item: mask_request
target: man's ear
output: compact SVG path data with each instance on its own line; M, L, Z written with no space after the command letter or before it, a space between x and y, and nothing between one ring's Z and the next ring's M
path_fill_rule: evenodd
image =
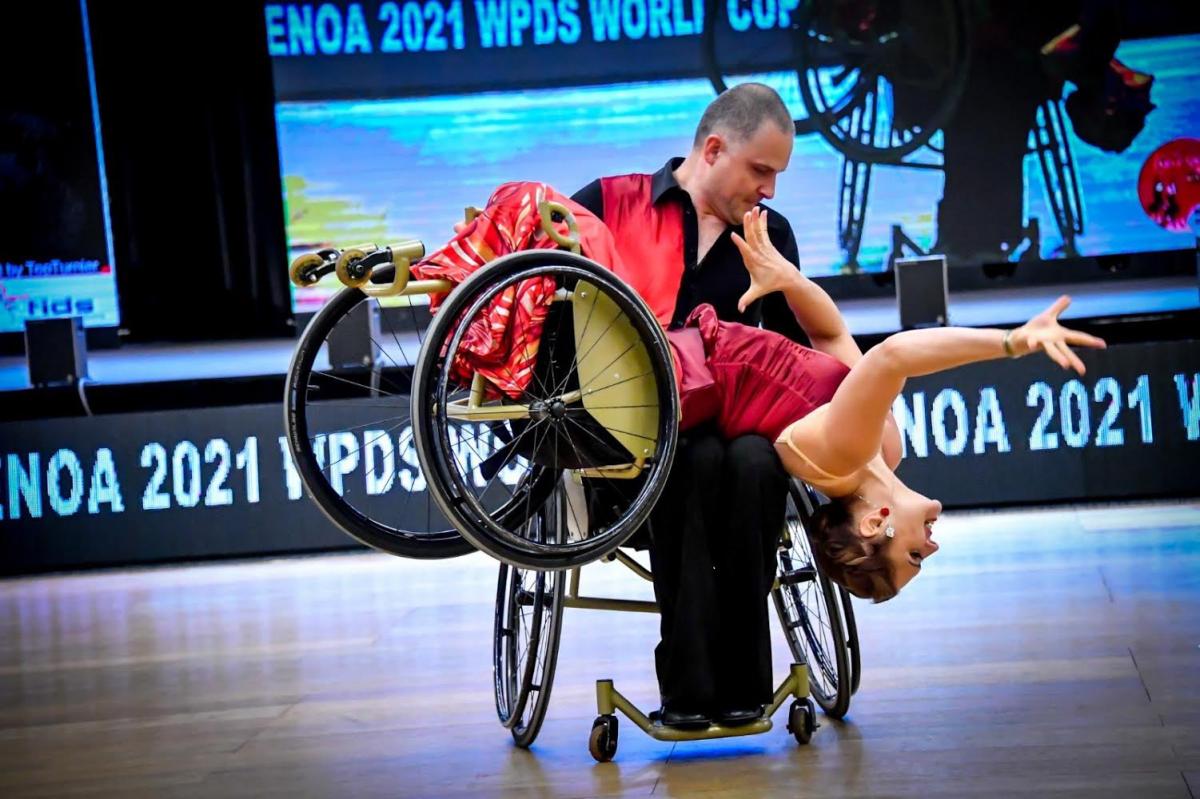
M716 133L709 133L702 144L702 154L706 163L711 166L724 148L725 142L722 136Z

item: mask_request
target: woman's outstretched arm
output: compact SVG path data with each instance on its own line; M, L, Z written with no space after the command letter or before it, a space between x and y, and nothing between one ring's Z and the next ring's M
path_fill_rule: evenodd
M971 363L1024 355L1040 350L1065 369L1073 369L1083 375L1085 367L1069 345L1099 348L1106 346L1102 339L1060 326L1057 317L1069 306L1070 298L1064 295L1049 308L1020 327L1010 331L996 329L936 328L897 333L872 349L854 367L835 393L826 412L814 420L821 430L806 430L803 425L796 425L807 449L823 468L838 474L856 470L879 453L886 417L908 378L927 375Z

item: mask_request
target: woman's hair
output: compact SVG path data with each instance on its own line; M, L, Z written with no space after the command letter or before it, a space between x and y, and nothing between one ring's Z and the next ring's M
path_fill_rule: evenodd
M847 500L836 499L817 508L813 516L808 530L817 564L828 577L859 598L871 599L876 603L887 601L898 593L890 567L883 553L886 543L879 543L862 537L857 530L858 523Z

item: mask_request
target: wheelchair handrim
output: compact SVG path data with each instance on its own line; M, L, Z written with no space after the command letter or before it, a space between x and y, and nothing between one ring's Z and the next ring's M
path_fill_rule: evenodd
M437 370L436 407L444 407L450 379L451 357L436 366L441 352L455 353L466 329L466 324L454 328L448 344L443 347L444 336L430 336L423 346L414 378L413 413L419 456L427 474L436 473L456 495L447 497L431 482L434 497L447 517L458 523L460 532L480 549L501 560L526 569L565 569L592 561L615 549L637 529L662 489L662 480L647 480L633 503L639 511L599 535L555 546L531 542L514 535L483 509L458 474L437 459L425 436L436 436L443 452L450 451L448 428L424 417L423 401L430 370ZM665 335L643 302L610 272L586 258L563 251L539 250L516 253L499 258L464 281L441 308L435 327L448 327L458 320L473 320L488 302L507 287L534 277L554 275L603 284L609 295L647 340L646 346L658 352L650 357L656 374L660 408L659 448L651 470L669 468L675 445L678 398Z

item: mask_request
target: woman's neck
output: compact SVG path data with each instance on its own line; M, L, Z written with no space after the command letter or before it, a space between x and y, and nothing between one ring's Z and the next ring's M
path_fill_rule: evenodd
M880 454L858 470L844 487L839 486L836 494L828 493L832 497L839 498L859 496L868 498L891 497L899 482ZM873 499L877 504L881 504L883 500Z

